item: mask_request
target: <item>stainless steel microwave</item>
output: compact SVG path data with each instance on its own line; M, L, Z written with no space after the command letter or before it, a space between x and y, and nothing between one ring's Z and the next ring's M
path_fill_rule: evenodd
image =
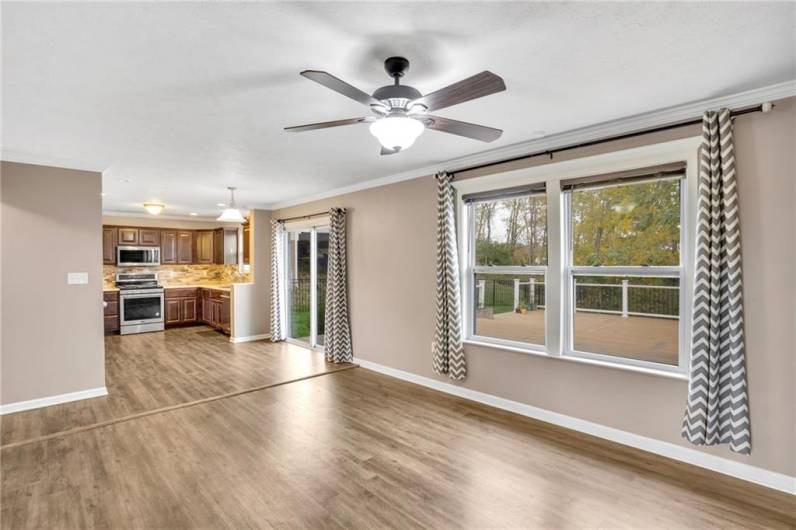
M117 246L117 266L160 266L160 247L128 246Z

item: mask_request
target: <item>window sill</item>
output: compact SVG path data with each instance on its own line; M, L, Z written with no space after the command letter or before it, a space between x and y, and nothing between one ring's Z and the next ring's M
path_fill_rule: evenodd
M622 370L649 375L684 381L688 381L688 375L683 373L636 366L572 356L553 355L541 350L511 346L474 339L467 339L462 342L466 345L478 346L524 354L550 359L577 363Z

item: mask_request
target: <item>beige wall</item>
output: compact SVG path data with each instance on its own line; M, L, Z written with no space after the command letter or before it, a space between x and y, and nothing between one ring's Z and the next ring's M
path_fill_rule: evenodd
M755 113L736 118L736 143L742 226L746 332L754 453L747 457L732 454L725 446L700 450L789 475L796 475L794 419L795 381L794 250L794 158L796 107L792 99L780 102L772 114ZM348 208L349 289L354 351L356 357L428 377L443 379L432 373L430 348L434 330L435 182L430 176L274 211L276 217L302 215L336 206ZM482 347L467 346L468 377L462 386L600 424L692 448L679 435L687 388L686 381ZM570 152L556 157L557 161L700 134L698 126ZM532 165L548 164L547 158L537 158ZM531 165L525 162L501 170Z
M96 388L104 386L104 357L102 300L101 173L3 162L0 168L2 251L2 338L0 403L5 404ZM88 285L67 285L67 272L88 272Z
M270 230L271 212L264 210L253 210L250 217L251 241L250 255L251 271L251 283L247 285L233 285L232 299L233 323L232 338L250 337L270 333Z

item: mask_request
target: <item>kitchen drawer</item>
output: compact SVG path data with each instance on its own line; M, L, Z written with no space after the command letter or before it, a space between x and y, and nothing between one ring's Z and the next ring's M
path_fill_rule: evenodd
M104 316L119 316L119 304L118 300L106 300L107 305L104 308Z
M221 300L222 296L226 295L227 297L229 296L227 292L221 290L213 289L209 289L209 298L215 300Z
M169 288L164 290L164 296L166 299L185 298L193 298L197 297L197 288Z
M107 302L114 301L118 302L118 299L119 295L118 291L106 291L104 292L103 293L103 300Z

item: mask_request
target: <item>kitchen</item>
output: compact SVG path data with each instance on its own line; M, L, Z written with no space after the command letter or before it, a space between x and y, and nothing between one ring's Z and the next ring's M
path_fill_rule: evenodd
M170 219L122 218L104 216L102 229L103 295L104 329L106 334L129 334L162 331L169 328L201 325L232 337L234 324L233 291L235 286L250 286L252 282L250 257L251 233L249 219L242 224Z

